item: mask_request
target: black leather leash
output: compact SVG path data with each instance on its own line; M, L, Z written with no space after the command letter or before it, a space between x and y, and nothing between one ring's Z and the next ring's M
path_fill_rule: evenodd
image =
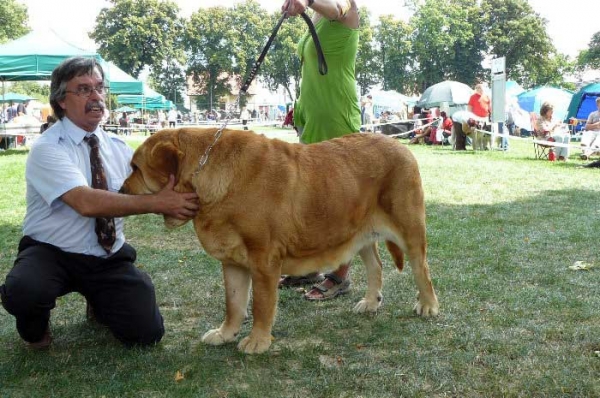
M241 93L246 94L260 67L280 27L287 16L287 12L284 12L278 21L271 34L266 44L251 70L246 80L240 90ZM319 66L319 71L321 75L327 74L328 69L320 42L315 29L314 25L309 17L303 12L301 16L307 24L315 45L317 53Z
M252 68L248 77L240 89L236 101L235 105L239 106L241 96L246 94L262 63L280 27L287 16L287 12L284 12L277 23L259 57ZM319 71L321 75L327 74L328 69L322 49L314 25L308 16L303 12L301 16L307 24L311 35L313 39L317 53L319 65ZM197 175L205 165L207 162L211 151L221 136L229 121L230 117L227 117L219 129L215 133L213 142L207 148L199 161L198 167L194 174Z
M328 67L327 66L322 48L314 26L311 19L303 12L301 16L307 24L310 33L313 39L317 53L319 67L319 71L321 75L326 75L328 71Z

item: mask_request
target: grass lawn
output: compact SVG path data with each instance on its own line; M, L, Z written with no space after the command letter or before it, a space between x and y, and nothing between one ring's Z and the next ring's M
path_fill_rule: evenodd
M399 274L382 244L380 249L384 262L384 304L376 316L355 315L351 310L366 289L365 273L357 256L352 268L353 290L348 295L323 303L306 302L296 290L281 290L272 348L265 354L249 357L238 352L235 343L215 348L199 342L204 332L219 325L224 315L224 294L220 265L201 249L190 225L168 232L157 215L127 217L126 235L138 252L138 265L153 277L167 332L159 346L149 349L125 349L106 330L85 322L85 304L80 295L72 294L59 299L52 315L54 343L48 352L31 352L18 337L13 318L0 307L0 397L505 397L600 397L600 170L581 168L577 150L568 164L534 160L532 142L513 140L509 152L456 152L447 147L410 146L419 162L426 195L428 227L428 258L440 305L440 317L422 320L412 314L416 290L409 266ZM4 279L15 257L25 206L24 168L27 152L22 150L0 152L0 282ZM289 130L269 129L266 133L290 137ZM578 260L591 267L586 270L570 270ZM128 141L134 147L140 144L135 136ZM247 323L241 334L250 332Z

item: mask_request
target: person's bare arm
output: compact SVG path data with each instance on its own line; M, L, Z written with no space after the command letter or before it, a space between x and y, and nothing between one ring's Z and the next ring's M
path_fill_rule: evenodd
M590 116L586 122L585 127L584 125L584 130L600 130L600 121L596 122L597 123L592 123L592 117Z
M357 5L356 5L354 0L315 0L310 6L318 15L316 19L321 16L329 20L339 21L349 28L355 29L359 27L359 17ZM289 16L296 16L306 11L309 5L309 0L285 0L285 1L281 8L282 12L287 11Z
M87 187L77 187L62 195L62 200L81 215L87 217L120 217L138 214L153 213L162 214L182 220L193 218L199 207L196 193L179 193L174 191L175 179L171 176L169 182L162 191L155 194L141 195L128 195Z

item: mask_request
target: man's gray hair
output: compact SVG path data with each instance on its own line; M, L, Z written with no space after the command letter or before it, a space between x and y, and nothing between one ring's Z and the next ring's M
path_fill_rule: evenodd
M95 58L79 57L74 57L65 60L52 71L50 90L49 102L57 119L62 119L65 114L64 109L60 106L59 102L63 101L67 94L66 87L68 82L75 77L85 75L92 75L95 68L99 71L104 82L104 73L102 67Z

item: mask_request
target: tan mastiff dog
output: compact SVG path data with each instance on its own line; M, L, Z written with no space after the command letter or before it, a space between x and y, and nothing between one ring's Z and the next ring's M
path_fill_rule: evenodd
M384 241L398 269L402 271L405 252L409 258L419 294L414 310L418 315L433 316L438 314L438 301L431 282L426 256L426 233L424 196L417 162L409 150L393 139L382 135L354 134L312 145L292 144L241 130L224 130L219 139L215 139L216 128L180 128L160 131L147 139L136 151L132 159L133 172L123 185L123 193L144 194L160 191L167 183L171 173L177 178L176 191L198 193L201 207L193 221L198 238L207 253L222 262L226 303L226 317L220 327L206 332L202 339L206 344L219 345L235 340L246 317L251 285L253 296L253 326L249 335L240 341L238 348L245 353L262 353L270 347L272 326L275 318L280 274L303 275L313 272L332 270L359 254L366 267L368 284L365 296L353 308L358 313L375 312L382 303L382 265L375 242ZM178 227L186 222L165 217L166 227Z

